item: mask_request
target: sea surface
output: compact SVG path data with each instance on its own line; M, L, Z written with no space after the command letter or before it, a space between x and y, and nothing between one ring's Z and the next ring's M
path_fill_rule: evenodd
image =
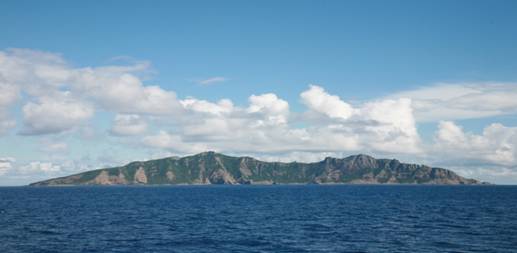
M312 185L276 186L201 186L111 187L0 187L0 252L367 252L517 252L517 186L438 186L334 185L330 186Z

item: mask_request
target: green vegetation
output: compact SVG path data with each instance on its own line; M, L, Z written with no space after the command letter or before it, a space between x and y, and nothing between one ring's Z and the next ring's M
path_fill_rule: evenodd
M36 186L47 185L115 184L268 184L315 183L319 184L328 183L370 183L381 184L385 183L438 184L479 184L476 180L463 178L451 171L440 168L433 168L423 165L405 164L393 159L378 159L365 155L352 156L341 159L329 157L322 161L313 163L298 163L264 162L248 157L234 157L212 152L205 152L200 154L179 158L168 158L139 162L133 162L123 166L90 171L66 177L57 178L31 184Z

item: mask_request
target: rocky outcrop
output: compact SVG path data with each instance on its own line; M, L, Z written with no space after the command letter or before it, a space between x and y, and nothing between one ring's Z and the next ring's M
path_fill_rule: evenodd
M138 184L147 184L148 182L147 177L145 173L145 169L143 167L139 167L134 176L134 182Z
M338 183L359 184L480 184L478 180L464 178L449 170L422 165L402 163L395 159L376 159L367 155L357 155L344 158L337 158L327 157L323 161L312 163L297 163L263 162L250 157L233 157L213 152L206 152L181 158L174 157L142 162L133 162L124 166L90 171L74 175L42 181L30 184L34 186L59 185L114 185L137 184L294 184L334 184Z

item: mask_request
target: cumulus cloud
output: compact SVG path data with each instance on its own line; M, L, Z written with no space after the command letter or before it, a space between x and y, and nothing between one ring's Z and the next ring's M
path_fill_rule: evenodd
M35 161L19 167L18 169L17 167L17 172L21 174L32 174L37 173L52 174L59 173L62 169L60 165L53 164L52 162L47 162Z
M420 145L421 145L413 114L411 99L405 98L387 99L372 101L357 105L355 109L351 104L347 103L337 96L329 94L322 87L311 85L308 90L301 93L302 102L307 105L309 112L316 112L326 116L328 120L323 127L330 127L337 132L333 135L337 140L346 136L348 140L356 140L353 146L357 148L374 152L378 151L396 153L418 153L422 152ZM330 149L328 151L338 151Z
M409 98L413 101L413 105L415 116L418 121L428 122L444 120L454 120L489 117L492 116L513 114L517 113L517 83L462 83L458 84L441 84L393 94L391 97L400 98Z
M485 128L481 134L476 134L464 131L461 127L450 121L442 121L439 124L435 139L435 149L433 153L439 153L452 159L465 159L500 165L505 165L510 166L515 164L517 157L517 127L507 127L498 123L491 124Z
M484 128L482 132L478 134L466 131L459 125L452 121L441 121L435 134L434 143L426 151L429 163L451 169L463 176L475 178L490 182L505 183L514 183L517 179L517 127L510 127L497 123L490 124Z
M53 92L64 86L70 74L69 69L64 59L58 54L27 49L8 49L4 51L0 51L0 75L2 82L14 87L19 90L22 90L30 96L48 95Z
M92 117L96 108L117 113L110 133L120 136L142 134L148 125L141 119L145 115L155 117L162 122L169 122L163 126L168 130L158 133L168 141L167 145L153 139L150 134L144 143L171 149L186 143L190 145L198 144L204 148L216 148L220 150L259 150L263 152L318 150L324 152L361 149L400 152L414 152L418 150L418 138L410 108L411 100L395 99L366 103L355 108L337 96L329 94L321 87L313 85L299 95L309 111L328 118L324 125L307 118L299 122L306 127L294 127L290 120L291 114L288 102L271 93L249 96L249 105L245 107L235 106L228 98L215 102L193 98L177 99L176 94L156 86L146 86L136 74L150 67L148 63L142 62L127 66L114 66L75 68L69 65L60 55L30 50L8 50L2 53L2 66L9 82L15 84L32 97L22 108L24 124L21 134L40 134L57 133L71 129ZM219 77L208 79L207 83L223 80Z
M121 136L127 136L143 134L147 128L147 123L143 120L141 116L133 114L116 114L110 133L114 135Z
M93 116L94 110L92 104L104 110L118 113L156 115L173 115L183 109L178 101L174 92L165 90L157 86L145 85L137 74L150 68L148 62L139 62L132 65L76 68L71 66L58 54L26 49L9 49L0 52L0 127L5 128L11 127L15 124L6 116L7 109L17 100L21 92L27 96L28 100L23 107L24 119L24 127L21 134L45 134L65 131L73 127L72 121L80 122Z
M16 102L19 97L19 88L12 84L7 82L0 70L0 135L5 133L6 131L15 126L15 121L10 118L9 112L9 108ZM1 68L2 56L0 53L0 66Z
M31 135L56 133L68 130L90 118L93 116L94 112L93 108L89 105L73 99L69 98L68 94L65 94L59 98L55 97L54 98L44 97L40 98L38 102L29 102L23 106L23 113L24 127L20 133L24 135Z
M164 131L160 131L158 134L144 137L143 142L147 145L153 147L172 150L181 153L196 153L206 151L208 150L207 147L202 144L194 143L190 143L183 141L182 136L170 134Z
M16 101L18 97L19 91L18 87L15 86L7 83L2 82L2 77L0 74L0 110L5 111L12 103Z
M250 96L249 100L250 104L248 108L247 107L247 112L251 114L262 114L262 117L266 120L259 123L279 125L277 124L286 124L288 120L289 112L289 105L285 100L279 99L276 95L271 93L259 95L254 95Z
M420 141L412 111L411 100L403 98L402 99L392 100L390 99L366 103L363 107L359 109L359 114L361 118L377 123L375 124L365 125L364 128L368 133L366 137L370 139L373 137L370 144L374 149L379 150L404 153L415 153L420 152Z
M331 106L338 105L346 105L345 109L351 113L345 117L337 117L340 113L323 114L327 119L326 124L320 124L309 119L302 119L301 123L305 127L295 127L289 118L291 114L288 102L271 93L249 96L249 105L245 107L235 107L231 101L223 100L216 103L190 98L180 101L187 113L176 121L175 128L168 130L162 130L159 134L146 136L143 143L152 147L165 149L171 151L184 150L183 146L188 145L198 144L198 150L217 150L227 152L278 153L301 152L338 152L364 150L386 152L413 153L420 152L419 139L411 109L411 103L409 99L386 100L370 102L354 108L336 96L328 94L321 87L311 86L302 93L301 97L311 101L310 111L318 110L322 112L329 106L318 100L322 99L333 101Z
M196 113L205 113L217 115L230 113L234 110L234 106L230 99L223 99L215 103L210 102L205 100L201 100L189 97L178 102L188 111Z
M493 165L486 165L456 166L452 165L447 167L448 168L465 177L471 178L475 178L483 181L501 184L515 184L515 181L517 181L517 167L508 167Z
M310 85L309 89L303 92L300 96L303 102L309 109L336 119L347 119L353 115L354 111L351 105L343 101L337 96L328 94L322 87L314 85Z
M10 157L4 157L0 158L0 176L5 174L10 170L13 168L12 164L15 160L14 158Z
M123 113L134 114L167 115L173 114L181 108L174 92L164 90L157 86L144 86L141 80L135 75L132 72L144 69L148 65L138 66L120 67L111 67L91 68L77 69L73 70L74 74L70 80L72 83L71 88L75 91L84 95L90 98L99 104L105 110Z

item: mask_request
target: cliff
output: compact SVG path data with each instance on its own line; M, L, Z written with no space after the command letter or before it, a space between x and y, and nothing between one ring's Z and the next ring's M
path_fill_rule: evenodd
M421 165L402 163L395 159L378 159L365 155L355 155L340 159L328 157L319 162L311 163L303 163L293 162L289 163L260 161L250 157L234 157L212 152L206 152L180 158L175 157L139 162L133 162L124 166L94 170L69 176L51 179L30 184L32 186L73 185L141 185L186 184L304 184L312 183L317 184L345 183L354 184L480 184L478 180L464 178L449 170Z

